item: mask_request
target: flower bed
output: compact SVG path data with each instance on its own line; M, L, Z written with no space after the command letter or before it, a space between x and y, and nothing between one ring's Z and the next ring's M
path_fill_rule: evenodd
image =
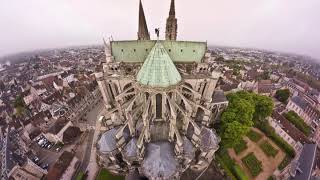
M253 130L250 130L247 135L247 136L250 140L254 142L258 142L262 137L262 135Z
M250 172L253 177L254 175L254 177L259 175L262 171L262 165L261 161L259 161L256 157L252 151L251 153L250 153L246 156L243 158L242 157L242 161L246 167L247 167Z
M264 141L259 145L260 147L267 156L270 157L270 156L274 157L278 154L278 150L273 147L266 139L265 141Z
M235 152L237 155L241 153L242 152L247 149L247 143L243 140L242 140L238 143L240 144L237 144L234 148Z

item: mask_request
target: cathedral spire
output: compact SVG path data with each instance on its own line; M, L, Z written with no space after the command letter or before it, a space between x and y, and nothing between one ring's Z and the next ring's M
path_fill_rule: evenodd
M166 40L170 40L175 41L177 38L177 20L175 16L175 0L171 0L171 4L170 8L169 17L167 18L166 31Z
M175 0L171 0L171 3L169 15L171 15L175 16Z
M141 0L140 0L139 11L139 19L138 36L138 40L150 40L150 36L147 25L145 16L142 3Z

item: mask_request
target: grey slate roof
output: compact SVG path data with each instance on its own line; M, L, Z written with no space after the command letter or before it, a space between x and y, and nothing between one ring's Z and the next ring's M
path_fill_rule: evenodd
M305 144L303 148L302 152L298 161L298 167L301 172L297 170L295 176L290 179L292 180L309 180L313 177L311 177L314 166L314 164L316 157L317 145L315 144Z
M204 126L201 130L200 137L200 145L203 151L208 151L212 149L216 149L216 151L219 147L220 138L211 130L205 127Z
M190 140L186 137L184 135L183 140L183 146L184 156L185 154L188 158L193 159L195 156L195 149L193 145Z
M113 129L112 129L108 131L103 134L98 142L100 152L104 153L107 152L111 152L115 150L117 148L116 143L116 136L115 138L117 131L114 127Z
M227 99L223 91L221 90L215 90L212 97L212 102L215 103L227 102Z
M132 138L129 142L124 148L124 151L123 152L126 157L136 157L137 155L137 148L138 150L137 143L137 138Z
M297 105L301 108L303 109L307 108L308 104L302 97L298 96L293 96L291 100Z
M173 147L173 145L166 141L160 141L162 142L149 143L146 148L146 155L142 165L143 170L143 174L144 174L148 177L156 177L160 179L168 179L176 173L178 169L177 170L178 163L175 158Z

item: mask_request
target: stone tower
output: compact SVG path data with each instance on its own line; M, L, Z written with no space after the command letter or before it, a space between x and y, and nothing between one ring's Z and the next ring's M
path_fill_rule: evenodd
M138 40L150 40L150 36L147 25L145 16L144 11L141 0L140 0L139 11L139 19L138 36Z
M173 0L171 0L171 4L170 8L169 17L167 18L166 29L166 40L168 40L175 41L177 38L177 20L175 16L175 1Z

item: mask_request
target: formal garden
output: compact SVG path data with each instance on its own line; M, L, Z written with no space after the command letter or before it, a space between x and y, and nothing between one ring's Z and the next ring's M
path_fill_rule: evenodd
M253 152L250 153L246 156L243 158L242 157L242 161L246 167L247 167L250 172L250 174L254 177L255 177L260 174L260 171L261 173L263 169L262 168L262 162L257 159Z
M260 145L260 147L263 151L268 157L275 157L278 153L279 151L272 146L266 139L265 141L263 141Z

